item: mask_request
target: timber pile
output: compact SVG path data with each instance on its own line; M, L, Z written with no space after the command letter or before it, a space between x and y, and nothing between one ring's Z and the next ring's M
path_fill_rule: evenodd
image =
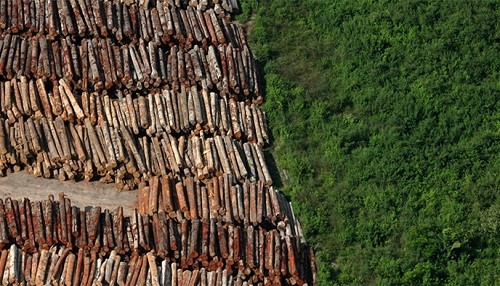
M162 210L151 215L139 214L136 209L130 217L124 216L121 207L113 211L96 207L90 207L83 209L73 206L68 198L61 193L57 201L53 198L40 202L31 202L27 199L17 200L6 198L4 202L0 200L0 244L11 246L8 252L6 248L0 259L0 271L10 283L31 277L56 281L67 279L71 282L85 276L84 261L89 255L93 269L90 276L102 283L105 273L108 284L111 276L118 278L110 272L116 272L120 262L130 259L124 268L138 275L140 267L131 267L137 262L136 257L142 257L142 263L148 259L150 269L154 270L165 263L175 264L180 271L197 271L204 268L208 272L224 272L226 277L231 274L235 278L254 282L277 281L281 283L303 283L311 274L311 252L301 237L300 227L295 224L297 233L292 233L291 223L293 216L279 222L277 228L266 229L259 224L251 225L236 222L230 223L224 222L221 217L180 219L172 218ZM28 260L27 255L39 263L37 268L24 265ZM34 268L43 272L39 276L24 272ZM100 258L102 263L110 263L105 272L95 259ZM148 270L142 270L144 275L164 279L157 273L146 274ZM81 277L68 277L77 274ZM68 274L65 268L71 269ZM50 260L51 255L55 261Z
M77 36L84 37L88 36L105 37L112 35L124 37L129 39L154 37L155 33L165 33L171 35L177 32L187 38L187 35L196 36L200 33L204 35L222 31L215 23L210 23L216 18L208 19L204 18L199 12L209 11L221 18L228 16L226 12L237 12L239 8L236 0L163 0L159 1L139 0L127 0L123 1L115 0L94 1L90 0L77 1L73 0L56 0L52 1L34 0L25 1L15 0L1 0L0 5L0 29L13 33L22 33L28 31L34 33L44 33L49 35L53 38L57 36Z
M135 135L144 132L151 136L159 132L197 134L202 130L213 134L218 133L231 135L238 139L244 139L264 145L269 143L268 138L265 113L260 110L256 104L246 104L233 98L221 97L214 92L209 92L207 88L200 91L194 86L187 90L181 86L179 91L158 88L149 93L144 94L118 90L112 95L110 91L94 92L79 92L71 89L70 85L64 78L58 81L46 82L42 79L35 80L23 76L19 78L0 82L0 112L12 124L19 118L32 116L38 120L44 117L51 120L56 117L60 117L65 121L82 124L87 117L93 125L106 121L109 126L129 128Z
M51 40L46 35L17 35L3 32L0 36L0 75L9 80L23 76L34 78L47 78L53 80L64 78L73 84L78 91L100 91L115 88L125 88L132 91L143 90L167 85L177 90L181 85L188 89L193 86L215 88L219 91L237 95L241 93L250 98L252 94L259 94L254 60L245 43L237 39L234 43L214 44L181 44L157 42L140 39L129 43L120 43L109 38L83 38L76 41L68 37ZM231 33L239 30L235 28Z
M0 0L0 176L24 169L35 176L63 180L98 180L104 183L114 183L118 190L138 189L138 208L129 216L124 216L122 208L111 211L97 207L77 208L63 195L40 202L10 199L0 200L0 283L42 285L53 283L71 285L246 285L315 284L314 253L308 248L289 202L273 188L263 149L270 144L266 115L259 107L263 100L259 86L256 63L248 47L242 28L231 21L231 14L239 10L237 0Z
M226 135L207 138L202 133L198 136L187 137L182 135L177 138L166 132L159 133L157 137L142 136L134 137L128 129L109 126L106 121L94 126L87 118L84 125L76 125L70 122L66 124L60 116L52 121L45 118L33 121L30 117L26 122L22 116L10 126L8 120L0 119L0 172L5 173L25 167L29 172L38 177L66 179L82 179L91 180L97 176L104 183L115 182L118 190L134 188L152 175L172 175L184 177L195 176L200 180L207 179L227 174L238 180L261 180L269 186L273 183L264 158L262 147L255 143L238 141Z
M255 182L249 181L233 184L229 174L214 178L206 183L190 176L183 180L178 180L167 177L151 177L150 185L140 188L138 193L139 201L138 212L152 215L159 212L164 212L171 218L179 220L186 219L216 219L222 222L257 226L266 223L276 226L282 221L295 225L290 205L282 195L271 187L264 185L262 181Z
M218 175L231 169L227 163L238 163L238 169L228 172L241 180L247 174L263 174L268 184L270 180L260 147L269 144L265 114L256 106L261 100L258 87L255 64L246 44L242 29L210 10L181 9L155 2L165 11L193 16L202 13L211 36L210 41L185 42L176 37L171 41L156 41L139 33L131 39L121 41L114 38L91 38L89 33L65 36L62 30L55 29L55 36L51 36L51 19L61 16L49 16L44 29L30 28L14 29L6 24L19 22L6 16L5 27L0 39L0 94L0 175L25 168L36 176L62 179L98 179L106 183L115 182L118 189L125 190L135 188L150 175L164 175L169 171L183 175L194 175L201 179ZM150 5L136 7L132 5L119 8L136 15L157 10ZM173 19L174 31L184 32L196 27L194 20L178 27ZM39 11L60 11L53 7L57 3L41 1ZM2 1L13 11L17 2ZM133 21L137 25L151 23L139 18ZM69 8L61 0L58 6ZM105 37L106 32L94 36ZM97 17L91 17L90 26ZM55 25L61 29L65 24Z
M39 253L30 254L13 245L8 249L4 249L1 254L0 261L0 279L4 285L120 285L198 285L202 286L231 285L239 286L250 285L282 285L288 282L280 280L279 273L284 270L278 265L272 265L274 257L266 259L265 266L266 271L278 274L262 277L258 275L249 275L240 270L236 275L232 275L228 269L221 267L211 270L203 268L182 269L177 263L160 258L153 252L148 252L144 254L133 253L130 257L120 255L113 251L103 256L92 251L88 252L81 249L76 253L65 247L53 247L48 250L44 249Z

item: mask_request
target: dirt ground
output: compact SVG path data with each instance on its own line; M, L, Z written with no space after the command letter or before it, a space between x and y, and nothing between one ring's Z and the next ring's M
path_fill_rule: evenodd
M87 182L83 181L79 182L67 181L62 182L56 179L36 178L26 172L23 171L0 178L0 198L10 197L14 199L25 197L31 200L46 200L51 193L57 199L59 192L64 192L71 201L72 205L80 207L91 206L100 206L112 210L121 205L124 209L124 213L130 214L132 209L136 204L137 191L117 192L114 188L114 184L102 184L98 182Z

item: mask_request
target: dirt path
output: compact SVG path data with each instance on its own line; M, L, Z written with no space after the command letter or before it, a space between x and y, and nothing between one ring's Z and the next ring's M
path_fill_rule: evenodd
M19 172L0 178L0 198L12 197L16 199L26 197L32 200L46 200L51 193L56 199L60 192L64 192L71 201L72 205L80 207L91 206L99 206L112 210L121 205L124 209L124 213L129 214L136 203L136 197L137 191L119 192L116 191L113 184L102 184L98 182L87 182L83 181L79 182L68 181L62 182L56 179L52 179L36 178L25 172Z

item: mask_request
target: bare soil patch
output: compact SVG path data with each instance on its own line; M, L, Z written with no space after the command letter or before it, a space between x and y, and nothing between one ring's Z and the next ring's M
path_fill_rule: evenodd
M80 181L82 182L66 181L62 182L56 179L36 178L26 172L19 172L0 178L0 198L10 197L14 199L25 197L33 201L45 200L50 195L54 195L55 199L63 191L71 201L72 205L80 207L91 206L99 206L112 210L121 205L124 209L124 213L130 214L133 208L137 206L137 191L119 192L115 191L114 184L102 184L98 182L90 182Z

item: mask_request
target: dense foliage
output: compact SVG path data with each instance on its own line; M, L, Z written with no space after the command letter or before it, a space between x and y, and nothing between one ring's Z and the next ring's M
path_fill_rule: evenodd
M271 153L281 174L282 189L290 198L303 224L308 240L317 250L320 285L374 284L385 285L500 285L498 266L500 262L500 103L500 1L429 1L408 0L394 1L334 0L276 0L268 1L242 0L243 13L236 18L242 21L251 20L250 38L253 50L263 67L266 87L266 108L274 138Z

